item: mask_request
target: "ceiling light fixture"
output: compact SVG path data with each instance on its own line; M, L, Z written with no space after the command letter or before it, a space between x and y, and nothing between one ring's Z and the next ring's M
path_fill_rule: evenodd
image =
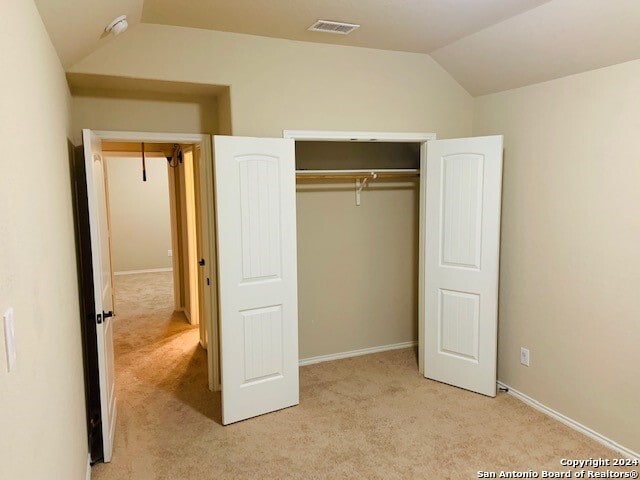
M121 15L111 22L104 30L108 33L112 33L116 36L124 32L128 27L128 23L126 19L126 15Z

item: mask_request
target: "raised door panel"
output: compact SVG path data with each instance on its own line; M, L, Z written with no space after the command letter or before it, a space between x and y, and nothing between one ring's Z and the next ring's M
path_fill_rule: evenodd
M240 183L240 199L242 226L241 230L242 246L242 282L248 282L279 278L281 270L281 242L280 233L281 211L279 201L279 167L277 158L261 155L246 155L237 158Z
M442 235L441 262L442 266L461 267L480 269L481 248L483 165L484 156L475 154L454 154L441 157L442 185Z
M422 234L425 241L421 293L424 299L422 304L425 327L422 332L424 372L426 377L494 397L496 390L497 325L497 311L502 163L502 136L430 141L427 146L426 173L426 186L421 197L421 208L425 214Z
M242 321L244 328L244 370L245 376L243 385L249 385L258 382L281 379L283 374L283 368L282 307L279 305L270 307L241 312Z
M469 361L477 363L479 346L479 313L480 295L440 289L439 314L438 320L439 352Z
M227 424L297 404L299 400L298 381L296 221L295 210L295 164L293 142L289 140L215 136L214 141L218 246L223 422Z

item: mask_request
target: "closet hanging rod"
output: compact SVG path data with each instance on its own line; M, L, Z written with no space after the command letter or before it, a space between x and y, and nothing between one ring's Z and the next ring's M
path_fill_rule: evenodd
M362 180L364 176L350 175L303 175L301 176L297 176L297 180L301 181L308 180L318 180L322 179L327 180L341 180L345 181ZM376 180L389 179L387 180L398 179L418 179L420 174L382 174L377 176ZM369 179L372 177L370 176L365 177L365 179Z
M332 170L324 169L322 170L296 170L296 174L304 176L309 175L364 175L371 175L372 173L381 174L404 174L415 175L420 173L420 169L353 169L349 170L339 169Z
M321 179L344 180L388 179L401 178L418 178L421 172L417 169L381 169L379 170L296 170L296 176L297 180L314 180Z

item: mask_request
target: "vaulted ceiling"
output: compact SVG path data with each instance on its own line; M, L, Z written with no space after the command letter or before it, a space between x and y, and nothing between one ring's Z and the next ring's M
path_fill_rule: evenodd
M118 15L127 14L131 26L143 22L227 31L305 41L424 53L430 54L464 87L474 96L509 89L630 60L640 58L640 0L311 0L282 0L267 2L259 0L108 0L35 0L48 31L65 67L69 67L110 39L104 35L104 27ZM306 29L317 19L334 20L360 24L360 28L346 36L311 32Z
M111 39L104 30L107 25L119 15L127 15L127 19L130 26L135 26L141 19L144 0L34 0L62 63L66 69L89 54Z
M309 0L280 0L274 1L252 0L191 0L178 6L176 0L144 0L143 22L184 26L324 43L328 43L412 52L427 53L500 21L544 3L549 0ZM319 19L341 21L362 25L349 36L312 32L306 29Z

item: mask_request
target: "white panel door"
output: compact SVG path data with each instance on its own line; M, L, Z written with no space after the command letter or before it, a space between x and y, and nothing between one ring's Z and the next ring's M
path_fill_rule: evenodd
M214 136L214 151L218 249L219 295L222 384L222 417L224 425L299 404L296 223L295 157L293 140Z
M110 239L108 216L106 176L106 169L101 148L101 140L91 130L83 129L83 137L91 244L95 304L98 358L104 461L111 461L116 418L116 407L113 338L113 308Z
M424 294L424 375L429 378L490 396L496 395L497 315L502 167L503 136L484 137L430 141L427 145L426 190L421 208L426 214L424 224L425 253Z

